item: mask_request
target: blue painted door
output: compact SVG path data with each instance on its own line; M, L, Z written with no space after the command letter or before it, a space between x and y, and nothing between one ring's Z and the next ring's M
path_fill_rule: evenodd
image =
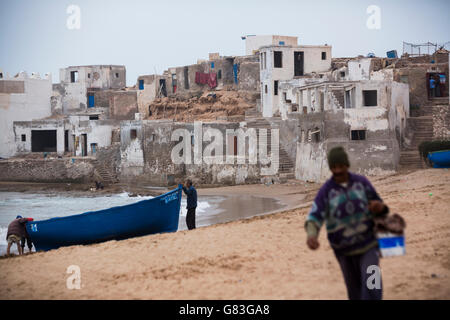
M95 106L95 102L94 95L89 95L88 98L88 107L93 107Z

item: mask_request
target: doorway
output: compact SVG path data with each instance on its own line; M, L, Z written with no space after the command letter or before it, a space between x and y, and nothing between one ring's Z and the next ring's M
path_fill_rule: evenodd
M65 130L64 143L64 152L68 152L69 150L69 130Z
M75 155L76 157L76 153L78 146L78 142L79 140L77 136L76 135L72 135L73 148L72 152L74 157Z
M176 93L177 85L177 79L176 74L172 74L172 89L173 93Z
M436 98L444 97L448 97L447 82L447 78L445 73L427 73L427 87L428 95L429 99Z
M184 89L189 90L189 72L188 67L184 67Z
M95 107L95 97L93 93L88 93L88 107L91 108Z
M57 139L56 130L31 130L31 146L32 152L57 152Z
M97 143L91 143L91 154L94 155L96 154L97 148Z
M166 80L164 79L159 79L159 83L160 89L161 94L165 97L167 97L166 82Z
M304 52L300 51L302 52L294 52L294 76L303 76L304 74Z
M87 156L87 134L83 134L81 135L82 137L81 142L82 152L82 156Z

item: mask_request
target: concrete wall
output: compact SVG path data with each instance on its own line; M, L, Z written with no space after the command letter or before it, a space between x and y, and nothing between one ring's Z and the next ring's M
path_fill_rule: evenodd
M259 54L254 56L246 57L236 57L234 61L239 66L238 71L238 79L237 90L242 91L251 91L260 92L260 69ZM231 77L233 74L231 71Z
M89 112L93 112L94 108L102 108L109 109L110 107L110 97L117 91L111 90L98 90L88 89L87 93L88 95L90 94L94 95L94 107L90 107L87 109L85 109Z
M279 42L284 42L284 45L289 46L294 46L298 45L298 37L287 36L271 35L257 35L253 36L246 36L245 42L246 50L246 55L252 55L256 53L260 48L264 46L275 45L283 45Z
M29 77L26 73L22 73L17 76L19 77L9 78L4 77L0 82L9 81L9 85L4 85L3 88L10 87L11 82L17 82L18 84L12 86L15 88L23 87L24 93L0 93L0 156L5 158L13 156L16 152L16 136L13 130L13 122L34 119L40 119L51 115L51 107L50 98L52 94L52 84L51 75L47 75L43 80L37 77Z
M118 120L128 120L135 119L135 114L139 112L137 100L137 91L116 91L111 93L109 100L110 110L110 118Z
M330 174L327 162L327 154L332 147L343 146L349 154L352 171L368 175L374 175L393 172L397 169L399 158L399 145L393 130L383 128L387 122L387 112L382 113L373 109L345 109L347 110L326 111L321 113L298 116L301 133L301 140L297 143L296 174L297 179L321 182L328 178ZM351 129L366 129L366 140L351 140ZM320 129L320 141L309 140L308 132Z
M16 181L31 182L64 183L90 183L93 181L94 171L94 166L91 159L76 159L74 160L70 159L26 159L0 160L0 181Z
M136 85L137 91L137 103L139 112L145 117L149 117L149 111L148 106L153 102L160 92L160 80L166 80L166 91L168 95L172 91L172 87L169 87L167 82L166 77L159 75L144 75L138 77ZM143 90L139 89L139 84L140 80L144 80L144 86Z
M87 99L87 88L85 83L66 83L62 85L64 89L64 93L61 98L62 109L64 114L69 114L75 112L82 111L86 110L88 104Z
M168 121L122 121L121 126L121 161L120 180L126 182L137 181L154 184L163 185L174 184L178 181L182 181L189 176L195 183L208 184L236 184L260 182L262 177L262 169L271 165L262 165L259 161L251 164L248 158L250 149L256 152L256 145L250 146L247 140L244 150L246 154L245 158L232 156L232 163L227 163L226 152L233 153L233 133L240 128L246 132L247 128L245 123L204 123L200 129L196 129L195 125L191 123L180 123ZM211 148L213 143L218 143L218 150L222 150L222 164L211 163L212 158L204 156L196 159L196 154L203 152ZM172 136L179 129L188 134L182 138L182 143L187 142L187 148L184 155L189 155L188 160L179 163L172 157L179 155L180 140L175 136L172 142ZM220 133L222 139L216 140L215 136L207 142L206 134L209 130ZM131 130L136 130L136 138L132 139Z
M433 64L415 65L411 65L406 67L398 68L394 69L393 77L395 81L401 82L402 81L406 81L409 86L410 90L410 101L411 105L416 106L423 106L431 104L431 102L428 97L427 82L427 73L445 73L447 81L446 86L446 90L448 94L449 86L448 82L449 77L448 64L443 63L441 64Z
M3 80L1 81L0 82L0 93L4 94L17 93L25 93L25 88L24 81L14 80Z
M60 83L71 83L71 72L76 71L78 72L78 83L85 83L86 88L111 89L121 89L126 87L126 71L125 66L103 65L95 65L91 66L73 66L66 68L60 69Z
M371 63L372 59L370 58L361 58L363 59L349 61L348 64L348 80L352 81L369 80L370 78L370 74L372 70L371 67Z

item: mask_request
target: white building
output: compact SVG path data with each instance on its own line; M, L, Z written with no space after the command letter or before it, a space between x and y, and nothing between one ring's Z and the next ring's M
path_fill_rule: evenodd
M39 152L56 153L61 156L65 153L69 153L73 156L78 156L82 157L89 156L95 156L96 152L101 148L109 147L112 143L114 130L118 130L120 127L119 122L114 120L94 120L88 116L82 115L72 115L63 119L51 119L28 121L14 121L14 133L20 138L16 140L16 150L18 155L33 152Z
M280 98L279 103L282 120L290 120L295 119L298 133L296 160L296 178L304 180L323 181L329 177L329 171L327 163L327 154L332 147L339 145L345 147L351 159L353 167L361 174L381 174L394 172L398 166L400 155L400 143L406 129L406 120L409 116L409 85L389 80L331 81L325 79L298 79L280 82Z
M53 99L56 105L52 108L62 110L62 113L67 114L74 112L85 110L88 108L96 107L99 103L95 96L98 91L112 89L122 89L126 87L126 71L125 66L115 65L90 65L86 66L72 66L60 69L60 83L54 86Z
M28 143L32 137L30 136L17 135L14 131L13 122L44 118L51 115L51 107L50 98L52 94L52 82L51 75L47 73L42 80L39 75L33 73L29 77L24 71L13 77L3 74L0 80L0 157L7 158L15 155L16 151L16 142Z
M382 110L390 109L391 106L396 108L393 112L404 120L409 113L409 85L389 80L340 81L336 82L323 79L314 80L300 79L280 82L279 108L282 119L287 119L289 114L294 113L307 114L321 112L330 110L351 109Z
M286 46L273 45L260 48L260 70L261 92L261 103L262 113L264 117L271 117L279 113L279 88L280 81L306 77L321 77L320 73L324 73L330 71L331 67L331 46Z
M137 101L139 113L140 113L145 117L149 116L149 106L155 99L167 96L167 91L166 80L164 75L142 75L138 77L136 87L138 88L137 95ZM176 73L173 77L176 79Z

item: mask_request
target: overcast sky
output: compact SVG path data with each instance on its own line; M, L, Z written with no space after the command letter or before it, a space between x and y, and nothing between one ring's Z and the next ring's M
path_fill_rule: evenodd
M396 49L401 56L402 50L402 41L420 43L429 41L443 43L450 40L450 1L446 0L379 0L312 1L296 0L162 0L156 1L129 0L0 0L0 69L12 75L23 70L29 72L52 73L54 83L59 82L59 68L75 65L108 64L125 65L127 70L127 85L134 85L139 74L161 73L169 67L187 65L208 57L208 52L218 52L222 55L245 55L245 42L240 37L249 34L272 34L298 36L300 44L322 45L326 43L333 46L333 57L355 56L372 52L379 56L386 57L386 51ZM71 3L80 7L80 29L69 29L66 22L71 15L66 12ZM366 24L370 16L366 11L371 4L380 7L380 29L369 29Z

